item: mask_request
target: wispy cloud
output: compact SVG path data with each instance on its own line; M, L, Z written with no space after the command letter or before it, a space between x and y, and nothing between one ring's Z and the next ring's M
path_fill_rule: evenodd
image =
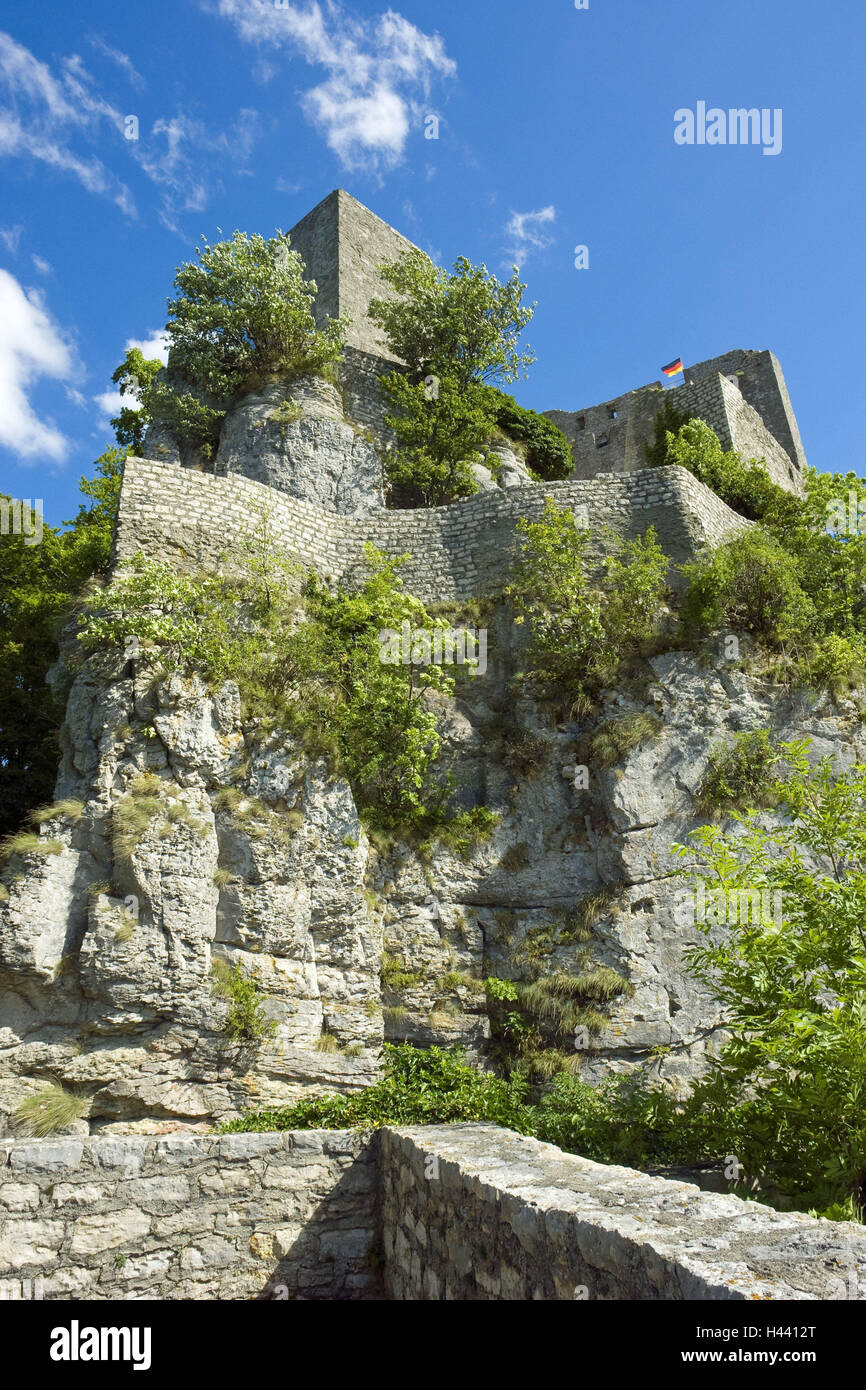
M551 205L537 211L524 213L512 213L505 228L506 252L511 261L519 267L523 264L531 252L545 249L552 244L553 239L544 229L554 223L556 215L555 207Z
M74 351L60 327L53 321L38 292L24 289L10 272L0 269L0 444L14 450L21 460L47 459L59 464L68 452L68 441L52 422L38 415L30 400L31 389L42 377L65 382L77 375L78 365Z
M301 103L305 114L346 168L390 168L401 160L413 121L420 123L433 78L453 78L457 69L438 34L428 35L391 9L373 19L362 19L334 0L328 0L324 8L315 0L305 7L289 2L277 5L271 0L216 0L217 12L232 23L242 40L261 48L282 48L300 55L309 65L324 69L325 79L302 94ZM268 81L275 74L272 60L260 59L259 76Z
M11 227L0 227L0 241L10 255L17 255L22 231L23 227L19 224Z
M241 173L248 172L250 156L259 132L257 112L241 109L227 131L213 129L181 112L159 117L146 132L142 127L137 139L125 139L127 112L122 112L101 93L79 55L66 56L53 70L7 34L0 32L0 98L5 94L5 106L0 99L0 156L33 160L76 179L89 192L112 199L127 216L137 216L132 192L102 159L132 160L161 192L160 220L170 229L185 235L178 222L183 213L203 210L228 168ZM90 41L98 51L105 52L124 69L126 56L97 38ZM98 140L101 144L99 157L92 148Z
M64 60L59 77L8 34L0 32L0 90L4 91L6 104L0 106L0 157L30 158L76 179L90 192L111 198L128 216L135 213L134 201L128 188L95 155L71 148L73 139L95 139L104 121L117 131L122 130L122 115L93 90L90 79L77 55Z
M182 213L200 211L207 205L214 180L219 180L219 171L229 165L237 172L243 172L249 162L259 131L258 114L253 110L245 108L238 113L229 132L211 130L202 123L183 114L156 120L149 137L136 148L135 156L148 177L163 190L164 200L159 219L172 231L180 232L179 218Z
M100 35L92 35L87 39L92 48L117 65L127 78L132 86L138 90L143 90L146 86L145 82L126 53L111 46Z

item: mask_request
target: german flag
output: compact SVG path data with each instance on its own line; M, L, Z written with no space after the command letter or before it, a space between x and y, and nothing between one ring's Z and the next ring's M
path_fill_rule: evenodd
M681 358L678 358L670 364L661 369L666 376L671 377L683 371L683 364Z

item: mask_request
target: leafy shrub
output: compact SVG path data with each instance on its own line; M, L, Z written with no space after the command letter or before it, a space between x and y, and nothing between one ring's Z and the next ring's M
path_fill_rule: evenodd
M761 520L773 513L793 514L799 504L786 490L773 482L763 461L754 459L746 463L738 452L723 450L717 436L711 426L701 419L689 419L678 424L674 432L666 428L664 446L660 445L658 432L654 442L648 449L648 458L653 466L678 465L687 469L722 498L728 506L750 520Z
M704 1117L718 1154L736 1154L747 1177L789 1202L824 1207L852 1196L861 1207L866 1195L866 1114L862 1102L866 1077L866 765L835 774L829 758L811 766L805 741L779 745L789 771L776 783L775 798L785 818L768 830L762 829L752 811L733 835L709 825L691 833L691 848L679 847L681 857L695 857L684 873L726 893L742 890L780 895L781 920L739 920L716 942L709 939L688 953L689 968L721 1002L731 1039L712 1062L709 1077L694 1086L687 1109ZM699 924L708 934L712 923Z
M567 437L552 421L532 410L522 407L509 395L491 386L483 386L482 397L490 418L510 439L517 442L524 449L526 466L537 477L546 481L563 480L571 474L574 461Z
M302 1101L292 1107L253 1112L223 1126L222 1132L360 1127L372 1129L384 1125L416 1125L487 1121L525 1132L527 1117L523 1104L526 1088L522 1078L506 1080L480 1073L466 1064L461 1050L434 1047L424 1051L405 1044L385 1046L385 1074L382 1080L354 1095L333 1095Z
M684 615L687 627L714 630L724 627L735 632L746 632L777 648L787 646L796 651L806 645L815 620L814 606L800 585L796 560L768 531L755 527L727 541L682 569L690 582L684 603Z
M622 664L646 647L656 634L666 588L667 561L650 526L645 536L623 543L603 563L603 582L597 587L590 581L586 552L589 542L589 530L578 527L572 512L547 498L541 521L520 520L516 527L523 540L513 582L506 589L514 604L517 624L530 623L530 639L528 649L529 680L550 696L567 699L575 710L587 709L602 686L614 679Z
M768 730L758 730L736 734L733 739L712 749L698 795L698 804L708 809L743 809L772 805L776 783L773 770L779 762L779 754Z

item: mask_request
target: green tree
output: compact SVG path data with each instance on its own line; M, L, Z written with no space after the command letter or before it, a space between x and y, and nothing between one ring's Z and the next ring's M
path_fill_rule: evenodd
M463 256L455 262L453 273L437 266L421 252L414 249L379 267L383 278L394 290L396 298L372 300L367 314L383 330L389 347L406 365L415 379L431 375L447 377L461 387L473 382L515 381L535 359L530 349L519 349L520 336L530 321L535 309L522 304L524 289L516 267L512 278L503 284L482 265L476 266Z
M396 435L396 446L388 451L385 462L390 501L397 506L438 506L475 493L478 487L472 471L472 464L483 464L487 457L493 419L477 388L472 384L461 386L451 377L436 378L436 399L430 396L430 387L423 382L414 385L403 373L394 372L380 378L391 408L385 419Z
M271 239L236 231L231 239L196 249L197 261L180 265L173 282L178 296L168 302L169 318L166 330L170 346L169 369L154 374L139 353L128 354L114 376L122 385L136 379L145 419L162 420L207 457L213 455L226 411L239 397L267 380L323 370L340 355L347 323L330 319L318 329L312 308L317 290L315 283L304 279L304 262L291 247L289 235L278 230ZM130 409L118 417L122 439L139 448L140 423Z
M523 539L513 582L506 589L514 604L516 624L531 626L527 654L530 679L549 695L567 698L577 712L588 708L599 689L615 677L617 670L655 638L664 604L668 563L650 526L644 536L624 543L608 537L615 549L593 578L587 555L591 532L579 526L573 513L547 497L542 518L535 523L521 518L516 527Z
M386 421L396 433L396 446L385 461L391 499L399 505L439 505L477 492L471 465L485 461L501 405L483 384L516 380L535 359L529 349L520 350L520 337L535 310L522 304L524 289L516 272L504 285L482 265L475 266L465 258L458 259L452 273L434 265L422 252L413 250L380 267L383 278L395 292L395 298L370 302L369 317L382 329L389 347L406 365L408 372L385 373L380 380L391 409Z
M59 759L59 730L64 710L65 685L62 679L50 687L45 676L57 660L60 631L70 616L78 594L91 576L107 570L124 453L111 447L96 462L96 477L81 480L81 490L91 505L82 504L75 519L62 530L44 524L41 544L26 546L24 536L0 535L0 836L14 832L30 810L51 800Z
M138 399L139 407L122 405L118 416L110 421L119 446L134 454L141 454L145 431L152 418L146 404L149 398L156 377L163 367L160 359L145 359L139 347L128 350L123 361L113 373L112 380L119 385L122 392Z
M712 825L692 832L690 848L677 846L680 856L695 858L683 872L722 894L722 902L740 901L738 912L726 911L727 929L722 935L713 932L714 912L700 926L707 940L689 953L689 966L721 1002L731 1039L713 1061L709 1079L696 1085L686 1111L702 1115L713 1131L719 1155L736 1154L748 1179L757 1178L793 1201L826 1206L851 1195L862 1207L866 1190L866 764L836 774L828 758L812 766L805 741L780 745L788 769L774 792L784 819L766 830L754 811L740 818L736 831L725 833ZM763 895L763 911L742 911L744 892L752 904Z

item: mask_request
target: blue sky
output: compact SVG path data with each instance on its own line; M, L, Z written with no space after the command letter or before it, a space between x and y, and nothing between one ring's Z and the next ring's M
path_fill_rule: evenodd
M56 523L75 513L78 479L109 441L110 377L129 341L151 341L162 327L175 266L191 257L199 235L289 228L334 187L343 187L446 264L462 253L504 275L515 258L538 310L528 335L539 361L513 394L533 408L578 409L659 378L661 365L679 355L689 364L737 347L773 349L782 363L810 462L820 469L863 471L866 189L866 7L858 0L820 6L801 0L735 0L687 7L647 0L592 0L580 11L571 0L443 0L435 6L400 0L393 11L367 0L312 4L307 0L155 0L134 7L92 0L76 4L6 0L0 43L0 492L44 498L46 519ZM676 145L674 112L712 106L782 109L782 150L767 156L759 145ZM589 247L589 269L574 269L575 246ZM439 117L439 139L425 139L429 116ZM138 140L124 138L130 115L138 121Z

